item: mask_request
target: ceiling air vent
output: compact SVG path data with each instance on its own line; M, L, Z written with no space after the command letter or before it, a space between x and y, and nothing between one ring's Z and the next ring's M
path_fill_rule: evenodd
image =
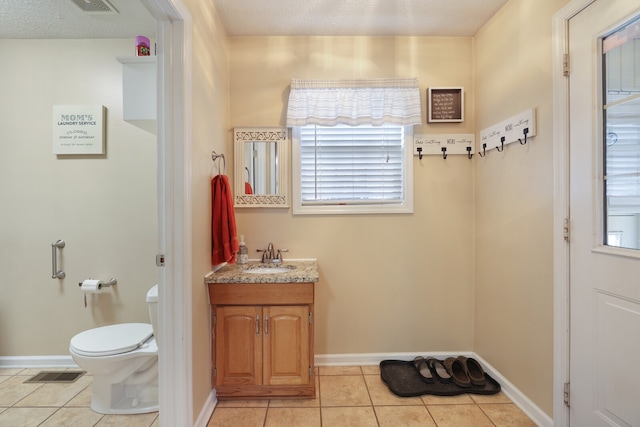
M115 14L119 12L106 0L70 0L75 4L83 11L89 13L108 13Z

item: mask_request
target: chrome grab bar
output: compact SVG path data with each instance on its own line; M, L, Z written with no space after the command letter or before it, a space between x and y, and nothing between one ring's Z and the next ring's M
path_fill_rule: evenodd
M52 250L52 279L64 279L66 275L63 270L58 270L57 265L57 249L61 249L65 247L65 243L64 240L58 240L51 244Z

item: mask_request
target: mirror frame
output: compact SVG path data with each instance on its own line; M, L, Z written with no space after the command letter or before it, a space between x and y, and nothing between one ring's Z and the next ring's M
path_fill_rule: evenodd
M289 130L285 127L243 127L234 129L234 149L235 163L234 172L235 190L234 207L260 207L289 208L288 197L289 153ZM278 166L277 170L278 190L276 194L266 195L244 194L244 142L275 142L277 146L277 156Z

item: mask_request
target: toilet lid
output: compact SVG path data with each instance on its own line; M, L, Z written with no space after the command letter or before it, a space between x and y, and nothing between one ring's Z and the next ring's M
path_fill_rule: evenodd
M106 326L88 330L75 335L71 340L70 345L73 350L77 353L86 356L103 356L120 354L132 351L138 348L153 335L152 325L143 323L126 323Z

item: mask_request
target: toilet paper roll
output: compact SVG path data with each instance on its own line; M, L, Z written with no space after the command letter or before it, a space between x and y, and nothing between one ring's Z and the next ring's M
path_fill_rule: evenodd
M82 282L81 287L82 292L87 293L101 293L102 291L102 282L99 280L91 279L87 279Z

